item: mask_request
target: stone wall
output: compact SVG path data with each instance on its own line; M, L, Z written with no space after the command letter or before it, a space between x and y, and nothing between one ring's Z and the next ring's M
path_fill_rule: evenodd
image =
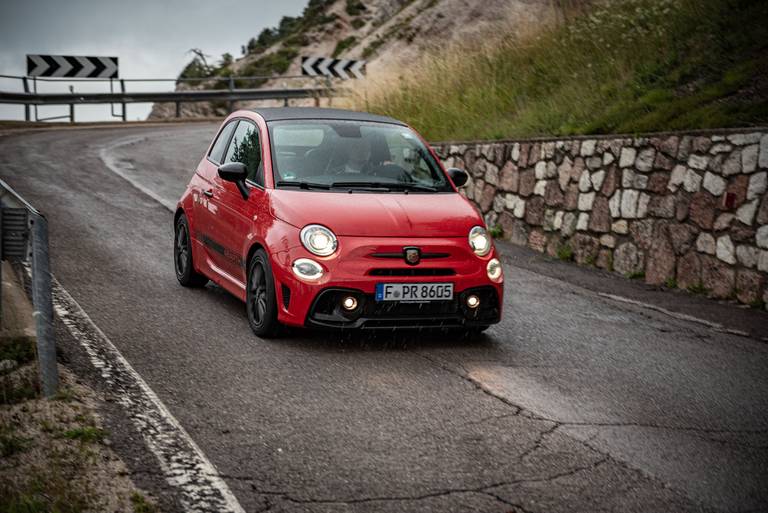
M433 146L447 166L461 167L470 173L470 181L462 192L476 203L484 215L488 226L502 228L503 238L550 255L609 270L656 285L686 289L716 298L733 298L744 304L758 305L768 303L768 195L765 190L768 172L768 130L752 130L715 133L657 134L641 137L611 137L471 143L439 143Z

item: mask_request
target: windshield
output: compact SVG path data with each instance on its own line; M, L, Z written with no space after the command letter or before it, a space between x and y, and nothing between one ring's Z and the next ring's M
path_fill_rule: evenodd
M273 162L275 183L278 188L318 189L323 190L353 190L423 192L453 192L453 188L433 157L415 133L407 127L380 123L328 120L297 120L273 122L269 123L270 138L272 142Z

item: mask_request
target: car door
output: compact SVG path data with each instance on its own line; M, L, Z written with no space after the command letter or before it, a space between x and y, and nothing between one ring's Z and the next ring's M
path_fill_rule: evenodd
M263 198L264 170L261 140L258 127L250 120L240 119L233 133L222 163L239 162L244 163L248 171L247 188L250 196L246 199L235 184L221 179L217 174L214 179L213 196L209 199L214 208L208 210L211 212L211 235L216 244L211 255L214 264L225 278L238 288L244 291L245 283L246 265L244 252L253 222L257 221L259 206L264 204Z

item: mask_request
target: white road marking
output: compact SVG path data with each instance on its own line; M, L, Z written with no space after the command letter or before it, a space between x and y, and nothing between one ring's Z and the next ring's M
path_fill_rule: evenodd
M663 313L671 317L682 320L697 323L708 327L714 330L725 333L746 337L752 337L749 333L744 331L725 327L724 325L686 314L675 312L656 305L635 300L621 296L605 293L598 293L599 296L616 301L633 305Z
M137 143L146 139L146 136L141 136L122 139L104 147L99 150L99 156L102 161L107 167L111 171L125 180L135 188L159 203L173 213L176 209L176 203L168 200L158 195L155 191L141 183L125 173L124 169L120 166L119 161L112 153L113 150L119 147Z
M147 446L157 458L168 484L180 490L184 510L188 512L221 512L244 513L243 509L215 467L155 393L69 293L53 278L53 302L55 311L73 336L85 350L92 364L105 380L107 389L115 396L141 434Z

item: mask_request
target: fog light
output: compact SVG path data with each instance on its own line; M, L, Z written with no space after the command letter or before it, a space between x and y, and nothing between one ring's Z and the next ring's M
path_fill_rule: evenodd
M487 276L493 281L500 281L502 274L502 268L501 264L499 260L494 258L488 262L487 267Z
M358 305L358 302L356 298L352 296L348 296L343 299L342 304L343 308L346 310L351 311L356 309Z
M293 271L296 276L304 280L313 281L319 280L323 275L323 270L320 264L310 259L302 258L294 261L292 268Z
M478 296L474 295L469 295L466 300L466 303L469 308L474 309L478 307L480 303L480 300Z

